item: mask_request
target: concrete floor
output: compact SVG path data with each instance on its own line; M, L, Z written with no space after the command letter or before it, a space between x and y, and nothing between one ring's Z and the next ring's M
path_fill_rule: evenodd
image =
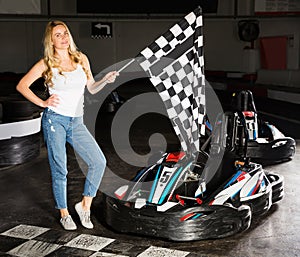
M54 204L52 196L50 176L46 149L42 145L40 157L21 165L9 167L1 167L0 175L0 256L27 256L31 257L52 256L141 256L163 257L172 256L256 256L288 256L300 256L300 186L300 175L299 171L300 163L300 144L298 139L296 153L292 161L271 166L267 166L264 170L284 175L285 184L285 195L283 200L273 205L266 215L254 218L250 227L247 231L227 238L215 240L206 240L180 243L154 238L136 236L117 233L109 228L103 220L101 191L99 192L92 205L92 219L95 225L94 230L88 230L81 227L73 207L76 202L80 200L84 177L77 162L76 157L68 147L69 167L68 195L70 212L79 228L74 232L66 232L60 225L58 212L53 208ZM105 114L100 118L103 122L97 130L97 139L107 158L109 168L125 178L129 178L137 171L117 156L109 141L108 125L112 118L110 114ZM159 124L164 128L163 133L168 139L170 150L178 143L165 119L160 120L156 117L155 125ZM146 150L141 146L145 144L143 137L150 132L138 126L134 129L136 149L142 152ZM116 186L110 184L109 177L104 176L102 186ZM90 244L98 242L97 247L93 248ZM144 119L139 123L145 123Z
M253 219L251 227L247 231L227 238L215 240L208 240L180 243L163 240L116 233L106 226L101 216L101 193L95 198L92 211L92 218L95 224L95 229L91 231L79 226L77 233L87 234L116 239L121 243L128 246L124 248L110 248L105 251L131 256L137 256L142 250L151 246L160 247L188 252L190 256L285 256L300 256L300 220L299 216L300 206L299 189L300 177L299 171L300 163L299 141L297 152L292 161L264 168L267 171L282 174L285 180L285 196L283 200L272 206L267 214ZM28 163L0 170L0 213L1 218L0 233L21 224L49 228L59 231L63 231L58 221L58 213L53 208L49 170L46 157L46 152L43 148L40 157ZM78 220L74 212L73 206L80 198L80 191L84 177L78 168L74 166L69 173L69 198L70 210L78 224ZM0 256L10 256L4 254L10 250L6 247L11 243L8 237L0 235ZM166 256L160 252L157 256ZM74 234L74 232L66 232L65 234ZM81 256L72 254L64 256ZM27 255L33 257L43 255ZM187 256L183 254L178 256Z

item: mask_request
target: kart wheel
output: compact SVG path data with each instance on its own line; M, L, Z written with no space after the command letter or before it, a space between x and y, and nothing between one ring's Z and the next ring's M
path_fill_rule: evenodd
M41 139L40 138L40 133L35 133L37 134L32 134L27 136L19 137L14 137L10 139L0 140L0 166L4 166L11 165L21 164L34 159L39 156L40 152Z
M3 113L3 109L1 101L0 103L0 123L2 123Z
M39 117L39 108L35 105L27 100L20 99L14 98L16 99L11 98L13 99L8 99L2 102L3 108L3 122L14 122L18 121L29 120L34 118Z

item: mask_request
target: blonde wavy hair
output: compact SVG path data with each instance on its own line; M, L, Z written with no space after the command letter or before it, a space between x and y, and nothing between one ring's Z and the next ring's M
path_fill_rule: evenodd
M68 27L64 22L57 20L54 21L50 21L47 25L45 31L43 45L44 43L44 58L43 58L47 68L42 74L45 79L45 85L49 86L53 86L52 79L53 75L52 70L52 68L57 68L59 72L60 75L63 75L62 70L60 66L60 61L55 55L55 49L52 43L52 34L53 28L59 25L63 25L68 33L70 41L70 45L68 49L69 54L72 61L73 62L82 66L88 78L89 76L88 71L84 68L83 64L82 55L81 51L79 51L75 43Z

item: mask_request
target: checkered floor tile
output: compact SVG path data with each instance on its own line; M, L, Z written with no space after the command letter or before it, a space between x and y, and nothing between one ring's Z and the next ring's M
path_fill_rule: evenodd
M188 257L193 256L188 252L152 246L148 247L142 247L128 243L119 241L115 239L73 232L63 231L42 227L27 225L19 225L0 233L0 256L39 257L74 257L72 256L83 257L87 256L94 257L139 257Z
M189 252L174 250L173 250L166 248L156 247L152 246L147 249L147 250L137 256L140 257L154 257L152 256L160 257L158 256L165 257L184 257L188 255L189 253Z

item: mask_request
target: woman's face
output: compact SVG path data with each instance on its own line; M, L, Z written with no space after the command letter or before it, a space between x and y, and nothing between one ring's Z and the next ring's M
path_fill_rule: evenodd
M70 39L69 34L66 28L62 25L58 25L54 27L52 31L52 40L53 46L57 49L68 49L68 48L70 44Z

